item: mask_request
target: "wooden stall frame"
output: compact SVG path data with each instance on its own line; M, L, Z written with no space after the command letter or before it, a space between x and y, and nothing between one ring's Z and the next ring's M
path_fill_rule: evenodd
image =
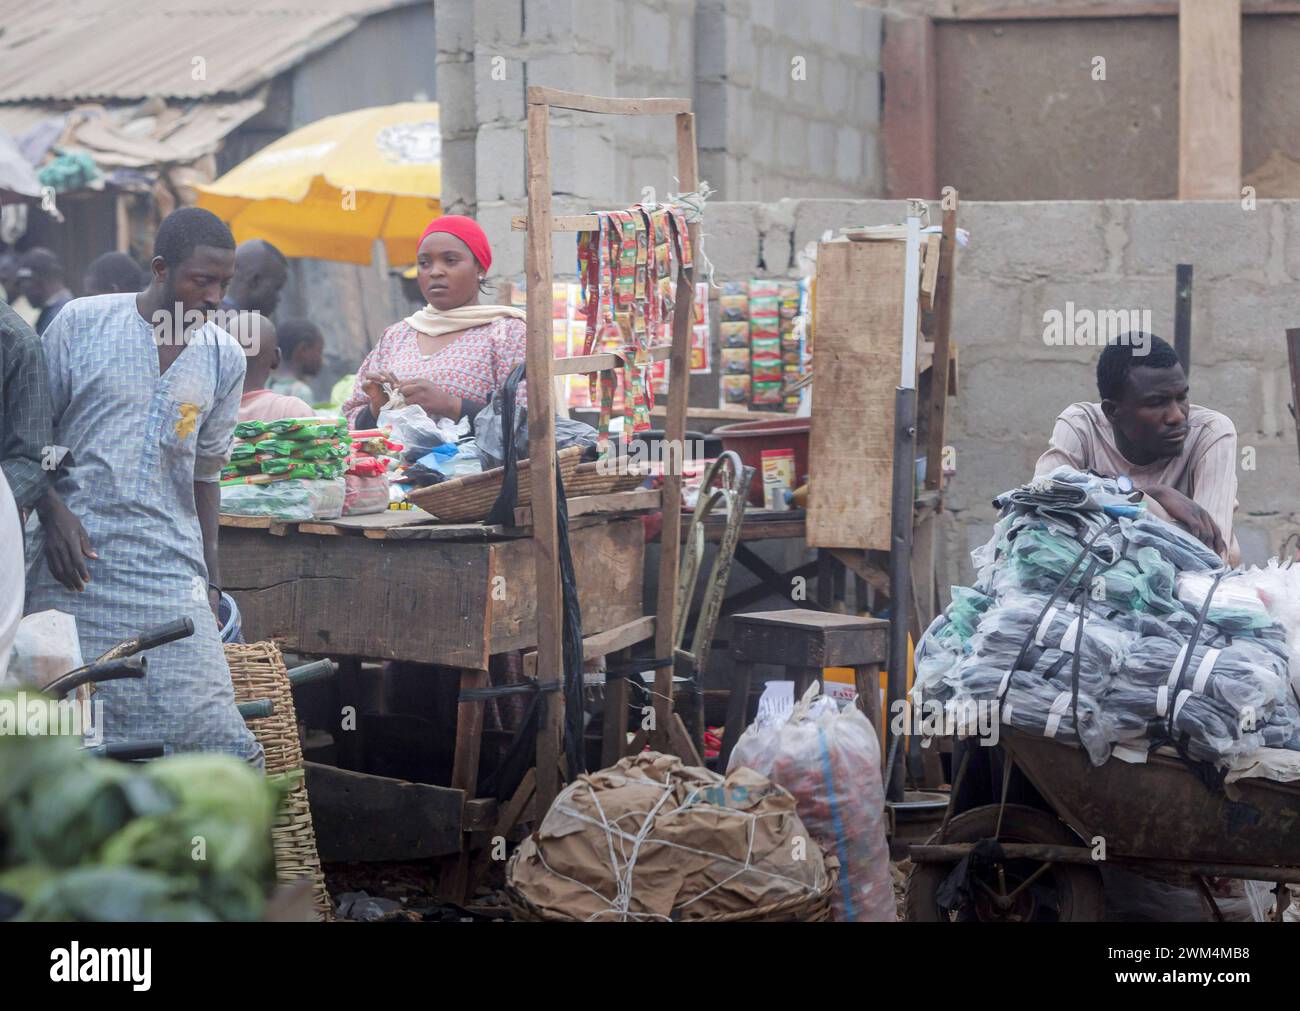
M527 92L527 218L511 221L514 228L526 231L527 323L527 371L530 396L530 457L535 472L532 511L537 587L537 670L543 683L562 673L562 625L555 474L553 375L587 374L611 367L605 355L554 358L551 311L553 273L552 233L556 231L590 231L599 226L595 215L553 216L549 144L550 111L556 109L606 115L675 116L678 184L683 193L699 188L694 114L689 98L612 98L529 85ZM664 474L662 544L656 614L666 617L656 622L655 655L671 656L679 561L681 515L680 469L669 465ZM669 391L665 434L668 447L683 445L689 382L688 359L695 271L685 269L678 278L669 361ZM545 812L558 792L564 705L562 692L543 693L536 759L536 811ZM653 745L671 752L672 669L664 668L656 672ZM698 249L699 225L688 225L692 251Z

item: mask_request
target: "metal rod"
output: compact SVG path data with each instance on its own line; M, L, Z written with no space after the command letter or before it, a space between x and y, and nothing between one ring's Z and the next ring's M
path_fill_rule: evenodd
M1160 868L1207 876L1289 883L1300 883L1300 866L1294 867L1211 863L1122 855L1107 855L1106 863L1130 867L1147 867ZM1104 862L1093 859L1090 847L1019 843L1001 843L1001 849L1005 858L1094 865ZM975 843L951 843L938 845L920 844L909 847L909 857L915 862L956 863L969 853Z
M911 560L913 525L912 507L915 489L916 429L916 389L900 386L896 390L891 512L890 590L890 629L889 662L885 719L887 755L893 746L892 716L905 697L912 588L911 583ZM904 762L896 762L885 786L887 800L898 802L904 797Z
M905 267L901 366L900 385L907 389L914 389L916 384L917 335L919 316L920 269L920 218L912 213L907 220L906 259ZM909 492L909 514L911 496Z
M1193 268L1191 264L1180 263L1176 267L1175 329L1174 336L1176 354L1186 375L1190 375Z

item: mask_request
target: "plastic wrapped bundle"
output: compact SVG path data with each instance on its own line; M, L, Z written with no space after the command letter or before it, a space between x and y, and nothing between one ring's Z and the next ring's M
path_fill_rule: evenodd
M1277 669L1275 657L1246 640L1236 640L1228 645L1197 644L1183 673L1183 686L1225 702L1239 713L1255 713L1261 720L1286 697L1287 682ZM1123 657L1119 673L1133 683L1151 686L1174 685L1183 666L1186 653L1186 642L1162 637L1143 637L1134 641Z
M733 751L728 766L729 777L739 766L751 769L792 793L797 813L825 853L839 858L841 874L832 898L832 914L836 921L895 921L896 914L885 829L880 743L869 721L855 704L840 710L832 698L815 696L819 688L815 682L790 714L760 718L744 732Z
M1206 620L1228 632L1243 632L1273 626L1275 622L1252 585L1229 573L1214 586L1214 575L1202 572L1187 572L1179 575L1177 581L1178 598L1191 612L1200 613L1206 598L1214 587Z
M1300 711L1289 696L1283 705L1277 706L1266 722L1255 727L1261 738L1263 747L1280 748L1296 751L1300 751Z
M1225 702L1185 688L1175 695L1166 685L1154 686L1137 684L1118 676L1110 684L1103 701L1116 741L1129 743L1144 738L1157 742L1168 736L1171 710L1174 736L1184 739L1187 751L1192 758L1221 766L1253 751L1262 744L1259 735L1253 732L1243 733L1239 713Z
M969 643L977 628L980 620L993 603L993 598L976 590L962 587L952 587L952 600L945 612L937 616L924 633L915 650L914 696L918 701L924 697L937 698L941 701L951 696L951 686L945 689L944 682L959 661L970 649Z
M1144 547L1154 548L1180 572L1213 571L1222 567L1222 561L1210 548L1179 527L1146 513L1134 519L1120 518L1119 524L1126 543L1134 550Z
M1113 734L1108 720L1094 696L1081 690L1077 699L1080 728L1076 733L1072 690L1058 683L1044 680L1022 672L1009 679L1006 672L991 667L973 666L966 669L962 684L968 697L978 700L998 700L1006 680L1006 695L1000 721L1018 729L1041 736L1081 744L1093 765L1102 765L1109 756Z
M1004 663L1009 670L1028 643L1024 656L1027 662L1032 663L1045 651L1072 653L1078 647L1081 657L1081 668L1098 676L1113 672L1135 634L1107 622L1092 610L1080 621L1081 612L1077 606L1058 602L1044 610L1048 597L1025 594L1010 594L984 616L971 643L971 650L992 664Z

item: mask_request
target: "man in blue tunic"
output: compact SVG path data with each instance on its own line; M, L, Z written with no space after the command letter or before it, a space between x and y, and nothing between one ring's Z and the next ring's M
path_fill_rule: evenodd
M43 336L53 406L54 444L69 448L53 487L37 506L38 523L30 524L27 613L54 607L76 616L83 655L92 659L121 639L183 616L194 619L195 635L150 651L148 677L99 685L93 701L103 703L103 738L109 742L160 738L171 751L227 751L261 764L261 749L238 713L215 619L220 573L217 551L220 470L229 457L245 371L244 349L211 320L233 272L235 243L229 229L209 211L186 207L168 216L158 228L149 286L144 292L102 295L70 301Z

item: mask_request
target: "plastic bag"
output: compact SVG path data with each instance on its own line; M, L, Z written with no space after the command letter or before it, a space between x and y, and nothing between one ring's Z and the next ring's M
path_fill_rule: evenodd
M840 858L840 876L831 902L835 920L893 922L896 914L884 820L884 796L880 764L881 748L873 727L855 703L840 710L832 698L817 695L821 686L815 682L789 714L778 710L755 721L742 735L729 760L728 773L742 765L770 778L794 795L797 813L826 853Z
M396 407L388 406L381 409L377 422L379 427L390 427L392 440L403 444L407 449L408 459L413 459L433 448L445 444L454 444L469 431L469 418L463 418L457 421L447 418L431 418L423 408L417 405L405 404Z
M362 515L386 511L389 504L389 484L386 476L362 476L348 473L344 478L345 492L342 515Z
M306 521L338 518L342 515L346 490L344 477L322 480L289 480L260 485L237 484L221 487L221 511L227 514L269 517L287 521Z
M0 687L34 686L43 687L57 678L83 665L84 661L82 656L75 617L70 614L51 609L28 615L19 622L6 675L0 681Z
M504 398L495 394L474 419L474 441L484 470L503 466L505 455L501 410ZM558 416L555 420L555 447L558 451L577 444L587 448L594 447L598 434L595 428L577 420ZM527 410L522 407L515 410L514 442L521 460L527 458L529 445Z

